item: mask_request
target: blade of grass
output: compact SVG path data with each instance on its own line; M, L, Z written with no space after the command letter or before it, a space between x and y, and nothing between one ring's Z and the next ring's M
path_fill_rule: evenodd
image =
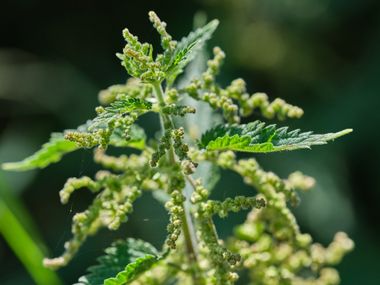
M0 233L18 258L22 263L37 285L59 285L63 284L55 272L49 270L43 267L42 262L45 255L41 247L42 243L36 237L38 234L29 217L26 218L27 212L22 206L18 200L8 195L5 200L2 194L0 197ZM4 193L9 192L8 187L0 175L0 192ZM25 216L28 226L24 226L23 219L21 219ZM17 214L12 211L12 209L20 209ZM32 234L36 233L32 238ZM8 203L9 200L12 203Z

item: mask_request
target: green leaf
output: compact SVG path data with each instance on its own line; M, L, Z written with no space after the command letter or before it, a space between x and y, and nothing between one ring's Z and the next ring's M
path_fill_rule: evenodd
M183 72L183 70L188 63L193 60L196 55L198 51L200 51L207 40L210 39L213 33L216 29L219 23L219 20L213 20L206 25L192 32L186 37L183 38L178 44L173 54L172 59L168 65L166 72L166 77L169 83L172 83L179 74Z
M104 280L104 284L107 285L121 285L130 283L132 281L142 273L146 271L151 268L153 264L154 264L158 261L157 257L148 254L143 257L138 258L133 262L127 265L124 270L120 272L114 277Z
M203 148L210 150L228 150L258 153L263 153L301 149L307 149L314 145L322 145L341 136L352 132L352 129L347 129L336 133L318 134L314 134L311 132L302 132L298 129L289 132L287 127L276 128L276 125L270 125L266 126L264 122L256 121L245 125L220 125L204 133L199 144Z
M120 94L115 101L105 108L101 107L97 108L98 116L81 126L76 130L69 130L65 132L65 138L76 143L81 147L86 148L91 148L98 145L106 149L107 145L112 145L122 147L128 146L140 149L143 149L145 145L145 135L143 130L137 126L133 127L133 125L139 116L152 108L152 103L141 99L128 97L126 94Z
M104 108L104 111L100 113L97 117L92 120L88 127L89 130L93 130L98 128L107 127L110 122L119 119L123 116L133 111L140 111L144 112L150 110L152 107L152 103L148 102L148 101L137 98L132 98L125 95L119 95L116 101L112 102L108 107Z
M40 168L44 168L53 163L59 162L64 155L80 148L80 147L77 143L65 139L63 133L53 133L48 143L43 144L41 149L32 155L19 162L4 163L1 167L5 170L16 171L25 171ZM128 138L125 138L124 130L121 128L115 129L110 138L109 145L120 147L130 147L142 150L145 146L146 136L144 130L137 125L132 125L128 133ZM77 130L80 132L86 132L90 125L94 125L92 121L90 121L86 124L79 126Z
M146 135L144 129L139 126L135 124L134 125L133 124L128 132L128 139L125 138L125 136L124 132L121 128L115 129L112 135L111 136L109 144L116 147L130 147L141 150L145 148Z
M43 144L41 149L32 155L19 162L5 163L1 165L4 170L21 171L25 171L37 168L44 168L53 163L60 161L63 155L70 152L74 151L79 148L75 143L64 139L63 133L53 133L48 143Z
M126 241L117 241L110 247L105 250L106 255L102 256L98 259L99 264L88 268L89 274L80 278L78 283L75 285L98 285L102 284L109 285L118 285L127 284L136 279L139 275L152 267L157 262L162 258L159 256L158 251L150 244L141 240L137 240L129 237Z

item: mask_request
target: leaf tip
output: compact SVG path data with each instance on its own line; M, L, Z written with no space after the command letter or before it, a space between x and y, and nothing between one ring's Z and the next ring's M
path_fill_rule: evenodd
M353 132L353 129L351 128L343 130L346 131L347 134Z
M353 130L352 128L348 128L350 129L345 129L339 132L337 132L335 138L337 138L348 134L354 131Z
M1 169L7 171L21 171L24 169L20 168L19 163L15 162L8 162L6 163L2 163L1 165Z
M213 26L217 27L219 25L220 21L217 19L215 19L213 20L209 23Z
M1 165L1 169L4 170L11 170L12 168L12 163L2 163Z

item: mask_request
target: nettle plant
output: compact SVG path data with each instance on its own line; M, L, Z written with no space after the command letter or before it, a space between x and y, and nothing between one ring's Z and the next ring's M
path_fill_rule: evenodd
M254 158L238 159L235 152L262 153L307 149L314 145L321 145L353 131L349 129L334 133L316 134L294 130L258 121L240 125L241 118L251 116L255 111L267 119L300 118L303 110L278 99L270 102L264 93L248 94L243 79L235 79L225 89L215 82L225 55L219 47L213 49L214 57L208 61L204 71L199 71L199 63L206 65L206 60L202 60L205 42L210 38L218 25L217 19L195 30L178 42L173 40L166 30L166 23L161 21L153 11L148 16L161 38L162 53L155 55L151 44L141 42L125 28L123 35L128 44L118 56L131 78L123 85L114 85L99 93L101 106L96 108L96 117L75 129L53 134L49 142L43 145L41 150L20 162L3 164L4 169L20 171L45 167L60 160L64 154L83 148L94 148L94 160L106 169L96 173L95 177L69 178L60 193L61 203L66 204L74 191L85 187L96 195L92 203L84 212L73 215L72 239L65 243L65 250L61 257L44 260L45 266L56 269L68 264L88 237L104 227L116 231L133 210L133 203L145 192L150 192L164 204L169 216L166 241L160 251L142 240L130 238L114 242L98 260L98 264L90 268L88 274L80 278L78 284L96 285L133 284L236 284L240 272L247 272L251 284L339 284L339 275L333 266L339 263L344 255L353 248L353 242L342 231L336 234L331 244L326 247L313 242L310 235L302 233L288 205L295 206L298 202L297 190L306 191L314 185L314 179L296 171L283 180L271 172L265 172ZM239 196L219 201L210 199L210 194L219 177L218 169L230 170L240 175L254 190L247 196ZM250 210L246 222L235 227L233 235L226 240L220 240L213 219L216 215L222 218L243 210ZM144 130L135 123L140 117L151 111L159 116L162 128L160 135L147 141ZM120 148L135 148L138 154L112 156L105 153L109 146ZM187 65L187 75L177 80Z

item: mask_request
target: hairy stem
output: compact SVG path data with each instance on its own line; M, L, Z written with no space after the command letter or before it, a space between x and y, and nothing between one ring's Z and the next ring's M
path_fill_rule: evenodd
M191 231L194 231L194 227L192 224L191 214L186 202L182 205L185 213L182 218L182 228L184 236L186 247L187 252L189 260L195 270L196 271L192 270L192 277L195 285L199 285L203 283L199 277L199 274L196 272L198 267L197 256L197 245L194 239L196 237L195 233L191 233ZM174 128L174 124L170 115L165 114L160 112L161 127L163 131L168 130L166 129ZM157 83L152 84L157 98L160 106L160 109L165 106L164 96L161 84L157 82ZM174 152L173 145L168 152L168 159L170 163L175 164L177 163Z
M207 219L207 223L212 230L213 236L216 241L218 241L219 237L218 238L218 233L217 233L215 225L211 217L210 217L208 218ZM196 184L192 176L190 175L186 175L186 178L189 182L192 187L193 187L194 191L196 190Z

